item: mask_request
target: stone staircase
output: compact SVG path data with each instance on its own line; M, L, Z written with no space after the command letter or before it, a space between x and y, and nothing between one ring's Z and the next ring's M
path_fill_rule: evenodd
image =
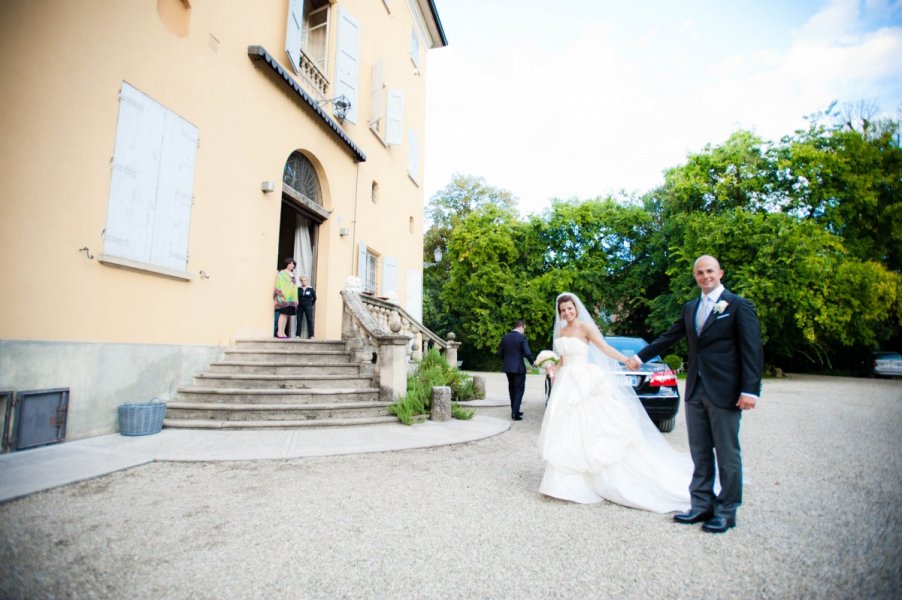
M353 363L343 341L281 340L273 339L236 340L236 345L225 350L222 359L210 364L210 370L196 376L194 384L178 389L175 401L168 402L163 426L171 428L214 429L325 427L397 422L397 418L388 414L387 407L390 403L379 400L379 389L374 387L373 378L362 374L360 363Z

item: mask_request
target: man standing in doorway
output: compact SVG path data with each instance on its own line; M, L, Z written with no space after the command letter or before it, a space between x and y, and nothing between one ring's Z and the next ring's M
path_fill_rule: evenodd
M502 362L502 367L507 376L512 415L512 420L519 421L523 419L523 414L520 410L525 387L526 375L525 359L532 363L532 355L524 332L526 326L524 320L517 320L512 331L504 335L499 346L498 355Z
M299 279L297 320L296 333L299 338L302 336L302 324L306 318L307 330L307 337L312 338L314 334L314 305L316 301L316 293L314 288L308 285L308 279L307 275L301 275Z

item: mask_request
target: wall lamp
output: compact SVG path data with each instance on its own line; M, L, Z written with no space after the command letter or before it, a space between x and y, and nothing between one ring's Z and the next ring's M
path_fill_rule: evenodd
M437 246L434 251L433 258L434 256L435 261L434 263L426 262L424 263L424 267L431 267L440 264L442 259L443 255L441 248Z
M269 193L273 192L275 188L275 183L271 180L266 180L261 183L261 190L265 193Z
M345 237L349 235L349 229L346 227L341 227L339 230L339 234L341 237Z
M319 102L317 106L322 106L331 102L333 105L334 111L334 115L338 120L339 122L343 122L352 106L350 99L344 95L339 95L337 97Z

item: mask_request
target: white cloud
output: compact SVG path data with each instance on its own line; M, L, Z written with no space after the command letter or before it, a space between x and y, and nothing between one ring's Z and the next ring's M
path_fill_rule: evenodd
M520 198L525 213L541 211L552 197L592 197L620 190L644 192L663 182L662 170L683 163L688 152L721 142L738 127L752 129L767 139L775 139L805 125L803 116L826 106L831 100L851 101L885 95L884 109L894 109L901 98L902 28L863 25L876 14L899 13L898 3L835 0L798 27L784 48L763 44L751 50L711 54L697 23L691 16L669 29L653 23L633 31L619 23L598 20L587 24L564 43L539 45L515 36L503 43L492 42L505 50L490 55L468 54L451 46L430 56L426 188L429 196L448 183L453 172L484 176L490 185L507 189Z

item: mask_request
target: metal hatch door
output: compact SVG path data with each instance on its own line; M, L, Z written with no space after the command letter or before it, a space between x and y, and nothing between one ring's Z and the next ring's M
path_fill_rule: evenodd
M61 442L65 438L69 393L69 388L16 392L13 403L13 433L10 445L13 451Z

